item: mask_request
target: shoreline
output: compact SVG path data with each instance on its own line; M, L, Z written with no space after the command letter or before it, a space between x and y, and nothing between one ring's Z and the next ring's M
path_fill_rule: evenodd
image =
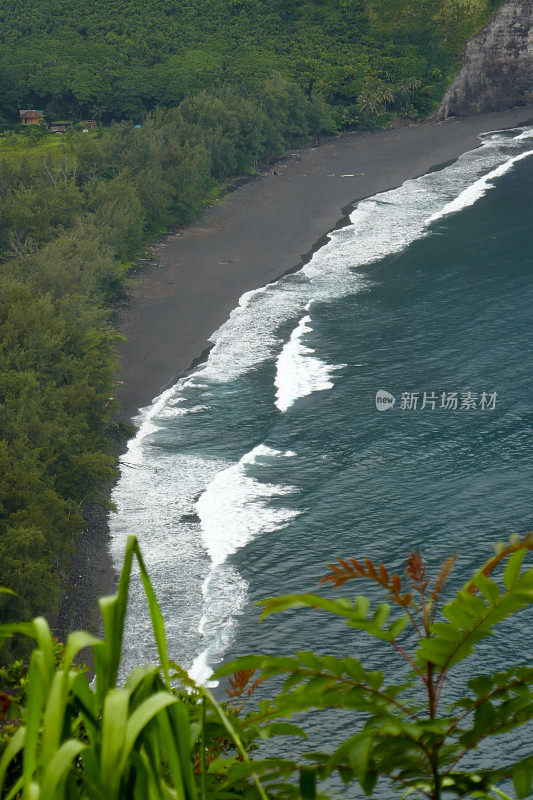
M459 157L463 153L479 145L479 133L520 126L533 120L533 105L503 111L373 131L350 133L293 151L250 180L237 179L233 188L221 195L221 202L208 208L201 219L182 229L170 233L149 249L153 257L138 271L126 302L119 310L119 331L126 339L119 348L121 372L116 392L124 418L131 419L163 391L204 360L211 346L208 337L224 323L244 292L255 290L302 266L324 242L329 232L345 222L346 216L356 202L420 176ZM61 633L81 627L95 631L99 628L97 598L112 591L116 578L108 548L107 512L101 507L92 507L67 580L68 587L55 627Z
M525 124L533 118L533 106L505 111L373 131L346 134L315 146L306 146L282 158L274 167L222 196L221 202L207 209L201 220L168 235L151 249L158 266L137 276L121 316L120 332L126 339L119 348L122 382L116 388L125 417L130 419L189 370L210 347L209 336L223 324L243 293L260 287L301 266L328 232L338 225L346 210L359 200L396 187L408 179L415 178L477 146L479 133Z

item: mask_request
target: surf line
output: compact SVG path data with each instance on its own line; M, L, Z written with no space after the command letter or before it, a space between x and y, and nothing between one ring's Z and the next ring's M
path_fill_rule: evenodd
M227 562L229 556L241 549L258 536L283 528L302 512L285 507L272 507L269 500L298 492L297 487L261 482L248 473L249 467L266 466L279 458L293 458L297 454L292 450L282 451L260 444L247 453L236 463L218 472L197 501L196 507L201 526L202 542L211 560L209 572L202 586L204 609L197 632L209 643L194 660L189 673L197 682L208 682L213 670L209 664L220 658L230 642L236 618L242 613L248 599L248 585L233 565Z

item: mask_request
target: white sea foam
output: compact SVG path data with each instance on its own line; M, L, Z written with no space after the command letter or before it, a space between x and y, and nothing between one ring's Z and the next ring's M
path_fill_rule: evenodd
M190 677L201 683L208 682L213 671L212 665L220 660L233 638L239 615L244 611L248 598L248 584L231 564L224 563L212 567L207 578L202 587L203 613L198 626L198 632L201 636L200 651L189 669Z
M330 384L332 368L315 357L303 340L309 321L309 302L325 302L363 290L368 282L356 269L401 250L420 237L431 234L430 222L479 200L497 178L523 157L533 130L527 129L514 136L508 132L493 132L482 138L482 146L464 155L450 166L358 203L346 227L331 232L326 243L302 269L264 287L244 294L228 319L211 337L214 345L205 364L159 397L139 416L139 429L121 460L121 476L112 496L120 511L110 519L113 561L119 568L127 535L136 532L164 612L171 654L187 666L194 662L194 674L205 679L232 639L239 614L245 608L248 586L231 561L231 554L257 537L289 524L295 511L278 507L291 488L267 480L269 470L295 454L260 445L236 463L219 456L213 442L204 438L213 408L223 386L252 371L267 359L278 359L276 383L278 407L289 406L291 399ZM125 666L146 661L151 650L150 624L140 582L135 576L132 585ZM296 363L301 372L290 389L288 369ZM288 342L280 333L292 321L295 327Z
M514 164L533 154L533 150L530 150L513 157L476 181L460 193L458 197L448 203L441 209L433 214L425 221L427 225L443 217L461 210L472 205L485 195L488 190L494 187L493 181L507 173L513 168Z
M519 141L531 138L533 138L533 128L529 129L527 129L515 137L514 136L515 141Z
M312 331L310 324L311 316L305 315L291 334L289 341L285 344L277 360L276 369L275 385L277 389L275 405L283 412L293 405L296 400L317 391L323 391L333 387L332 375L337 370L341 369L344 365L329 365L315 356L313 349L305 345L303 340L306 334Z
M317 251L303 268L261 288L244 294L228 319L210 338L214 345L205 364L196 373L195 380L226 383L254 368L277 353L283 344L278 331L282 324L301 315L310 299L329 301L364 288L367 283L356 269L402 249L421 236L426 235L429 221L438 217L446 206L453 202L466 190L487 174L514 156L521 143L504 132L494 132L482 140L481 147L464 155L445 169L406 182L397 189L381 193L359 203L350 216L350 224L329 234L327 243Z
M141 410L140 414L137 420L140 423L135 436L130 441L128 445L127 458L129 463L138 463L142 461L142 444L145 439L158 430L160 426L154 423L154 419L160 414L176 392L176 387L171 387L162 393L152 402L151 406Z
M197 680L205 681L210 677L212 661L223 654L230 640L235 623L235 617L241 613L247 598L247 585L233 567L225 563L228 557L258 536L283 527L301 512L286 508L272 506L269 501L298 491L293 487L261 482L248 473L250 469L278 458L291 458L296 454L292 451L280 451L261 444L245 455L236 463L217 473L196 504L201 526L202 541L211 561L211 568L202 588L204 599L204 612L199 624L199 631L207 642L207 646L194 661L190 673Z
M287 454L261 444L242 457L240 461L217 473L199 499L196 506L202 529L202 540L214 566L224 563L228 556L240 549L259 534L278 528L296 516L296 512L281 508L273 508L266 501L271 498L293 493L295 487L263 483L248 474L249 467L279 456L292 457Z

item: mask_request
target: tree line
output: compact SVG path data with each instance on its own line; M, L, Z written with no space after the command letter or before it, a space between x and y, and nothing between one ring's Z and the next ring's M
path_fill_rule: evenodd
M456 69L457 55L469 37L488 21L499 0L223 0L72 0L4 0L0 9L0 114L7 128L15 122L20 108L44 109L51 119L95 117L106 122L123 119L138 121L157 106L173 107L188 96L230 84L251 92L276 70L309 94L320 93L331 103L339 125L366 125L372 117L381 116L391 107L391 98L413 116L422 115L435 106Z

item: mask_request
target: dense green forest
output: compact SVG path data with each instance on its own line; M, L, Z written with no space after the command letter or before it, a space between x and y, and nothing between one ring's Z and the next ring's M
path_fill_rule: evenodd
M338 109L339 122L357 123L362 112L375 113L396 99L414 114L426 113L436 103L454 71L457 54L467 39L487 21L499 0L279 0L3 0L0 9L0 114L9 123L15 119L19 108L43 108L51 118L62 118L66 115L95 116L102 119L139 119L157 106L173 107L188 95L230 84L249 92L276 70L309 93L320 93Z
M227 176L253 172L257 165L315 137L349 127L365 127L423 115L434 107L454 71L456 55L468 37L490 18L496 0L313 0L179 0L4 0L0 7L0 110L6 130L17 125L19 107L41 107L49 118L94 116L107 124L94 135L72 132L61 139L36 126L19 134L7 131L0 144L0 582L20 594L0 596L0 616L14 618L55 611L71 549L83 526L83 508L115 474L115 441L121 434L114 397L116 333L109 322L111 303L122 292L131 263L151 236L198 216Z

